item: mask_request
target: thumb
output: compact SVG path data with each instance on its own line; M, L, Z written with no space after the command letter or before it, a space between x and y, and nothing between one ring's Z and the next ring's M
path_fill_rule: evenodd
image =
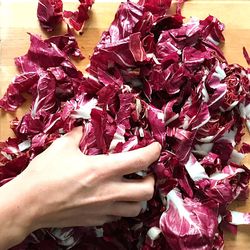
M71 131L66 134L61 138L63 138L67 139L67 142L71 144L71 145L75 147L79 147L80 142L83 134L83 127L81 126L77 126L79 127L76 127Z

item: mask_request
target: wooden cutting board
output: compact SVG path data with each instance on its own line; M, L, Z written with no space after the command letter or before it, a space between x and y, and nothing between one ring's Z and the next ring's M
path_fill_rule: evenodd
M0 0L0 97L2 97L8 85L17 72L13 60L14 57L25 54L29 46L29 38L27 32L42 34L45 38L47 34L41 31L36 16L36 9L37 1L20 0ZM203 18L210 14L219 18L226 26L225 34L226 41L223 50L229 63L238 63L246 67L247 65L242 53L242 47L246 46L250 52L250 0L219 0L191 0L184 5L183 15L188 18L192 16ZM77 36L77 39L86 59L75 64L83 71L88 63L88 58L92 53L93 49L99 40L101 33L108 28L113 18L119 4L119 1L96 0L96 3L90 15L90 19L86 24L83 36ZM228 232L225 236L225 250L250 250L250 227L240 225L237 236L233 236ZM9 128L9 121L15 117L19 117L28 109L29 101L14 114L6 114L0 110L0 140L4 140L12 134ZM250 200L243 202L235 202L232 207L233 209L244 212L250 211ZM75 9L77 5L77 1L65 2L65 9ZM61 27L52 34L61 34L65 31L65 27ZM250 157L246 157L245 164L250 166ZM250 142L250 136L246 134L244 141Z

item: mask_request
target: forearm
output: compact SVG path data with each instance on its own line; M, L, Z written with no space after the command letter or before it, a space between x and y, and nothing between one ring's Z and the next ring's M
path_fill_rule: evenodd
M16 245L24 240L29 233L32 229L31 222L32 224L32 208L29 197L27 196L28 192L24 191L26 190L25 183L21 183L18 178L11 181L5 185L0 188L0 241L0 250L4 250Z

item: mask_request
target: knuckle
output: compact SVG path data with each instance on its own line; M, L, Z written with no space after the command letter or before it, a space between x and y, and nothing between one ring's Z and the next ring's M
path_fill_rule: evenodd
M91 165L89 166L88 167L87 175L85 172L83 177L82 175L81 181L82 179L82 187L85 188L89 188L95 186L100 180L100 176L98 172L98 169L95 167Z
M90 167L92 171L94 176L100 180L100 179L104 179L109 177L109 173L105 167L105 163L103 163L102 158L98 158L98 156L95 156L95 158L90 157L89 159L88 157Z
M90 169L90 178L91 176L90 180L94 183L93 184L99 183L98 182L101 178L101 174L98 169L97 167L93 166L91 166Z
M105 171L101 168L97 166L95 166L95 165L91 167L91 169L93 181L98 184L99 183L102 181L105 181L103 180L107 179L107 175Z

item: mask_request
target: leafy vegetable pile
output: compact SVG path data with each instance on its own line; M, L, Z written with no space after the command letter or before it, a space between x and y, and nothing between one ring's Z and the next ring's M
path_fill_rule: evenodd
M50 31L54 30L56 26L62 22L63 20L75 29L75 30L80 31L84 26L85 21L89 18L88 14L88 10L91 8L94 3L94 0L79 0L80 3L78 7L78 10L74 12L65 10L64 12L63 9L63 1L61 0L39 0L37 11L37 16L39 20L41 26L48 31Z
M64 249L117 249L121 250L136 249L148 250L153 249L223 249L223 228L228 228L235 232L237 224L250 224L250 215L228 210L228 205L236 199L246 199L250 175L249 169L240 163L245 153L250 152L250 145L243 143L239 151L235 149L241 141L245 124L250 128L250 69L246 69L236 64L229 65L218 45L224 41L223 33L224 25L212 15L203 20L192 19L185 24L180 12L183 1L178 1L176 14L172 15L165 14L171 4L171 0L140 0L137 4L129 1L121 4L108 31L104 32L91 58L86 77L70 61L69 56L81 57L81 53L70 30L65 36L58 36L43 40L38 36L30 34L31 44L28 53L14 60L21 73L14 79L0 103L1 108L12 112L24 102L23 92L31 93L33 99L30 111L19 120L11 121L11 127L17 136L0 144L0 185L4 184L20 173L32 159L46 148L56 139L76 126L83 126L83 137L79 146L83 153L91 155L123 152L142 147L156 140L162 144L161 158L151 168L157 179L154 198L148 202L144 212L136 218L126 219L97 228L53 229L40 230L30 235L28 239L15 249L57 249L58 244Z

